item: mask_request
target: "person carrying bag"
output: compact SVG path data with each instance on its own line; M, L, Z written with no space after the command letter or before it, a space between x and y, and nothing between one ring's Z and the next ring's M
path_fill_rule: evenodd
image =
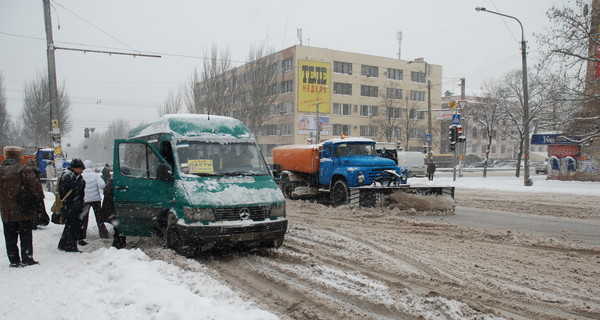
M64 206L64 201L70 196L73 191L74 190L69 190L62 199L60 196L60 181L62 178L62 173L61 175L57 181L56 188L55 197L55 201L52 206L51 209L52 215L51 219L52 223L57 224L61 224L61 225L65 223L64 218L61 216L60 211Z

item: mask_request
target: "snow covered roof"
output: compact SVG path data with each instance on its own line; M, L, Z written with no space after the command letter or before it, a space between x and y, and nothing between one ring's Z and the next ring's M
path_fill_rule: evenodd
M327 140L322 143L350 143L354 142L365 143L375 143L375 141L371 139L359 137L348 137L344 138L336 138Z
M238 141L243 140L250 142L255 142L254 136L242 122L236 119L228 117L202 114L171 114L165 115L158 119L141 125L131 130L128 137L133 138L162 133L167 133L179 138L227 141L232 140Z

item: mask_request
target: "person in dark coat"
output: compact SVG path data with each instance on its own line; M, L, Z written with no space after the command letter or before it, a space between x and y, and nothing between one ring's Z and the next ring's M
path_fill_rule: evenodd
M0 208L7 253L8 258L10 262L10 267L19 267L39 264L33 258L33 247L32 222L36 216L35 212L25 212L23 208L23 204L18 203L17 198L22 189L27 188L34 197L39 201L43 201L43 190L41 185L34 172L29 167L25 166L20 162L23 157L23 149L19 147L8 146L3 148L5 159L0 165ZM20 255L19 252L18 241L20 241Z
M81 175L85 167L83 161L78 158L74 158L71 162L69 166L64 172L60 178L59 187L59 195L63 201L64 205L60 212L65 221L65 226L58 245L58 249L68 252L78 252L77 243L82 227L82 218L81 216L83 208L85 191L85 181ZM73 191L65 199L65 197L70 190Z
M436 166L433 160L431 160L428 162L427 169L427 173L428 179L429 181L433 181L434 174L436 170Z
M115 211L114 204L114 194L113 179L109 179L105 187L104 191L104 195L102 205L102 215L105 219L107 221L113 225L114 234L113 237L113 242L112 246L120 249L126 247L126 237L119 234L118 221Z
M107 183L111 176L110 171L110 167L108 163L106 163L103 169L101 174L101 178L104 180L105 184Z

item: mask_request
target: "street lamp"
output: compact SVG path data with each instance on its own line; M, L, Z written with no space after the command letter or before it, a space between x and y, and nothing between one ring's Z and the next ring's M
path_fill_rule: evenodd
M515 17L501 13L489 10L483 7L476 7L475 10L479 12L482 11L516 20L520 25L522 33L521 47L522 59L522 75L523 97L524 100L523 105L523 140L524 158L523 156L524 164L524 186L532 186L532 181L530 180L529 150L530 146L529 135L529 121L530 123L529 115L528 92L527 69L526 46L526 42L524 36L524 29L520 20Z

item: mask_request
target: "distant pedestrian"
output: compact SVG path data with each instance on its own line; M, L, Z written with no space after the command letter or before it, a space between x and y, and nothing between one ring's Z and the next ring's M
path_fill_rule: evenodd
M20 147L8 146L3 148L5 160L0 165L0 208L7 253L8 258L10 262L10 267L20 267L38 264L33 258L33 242L32 227L33 221L36 217L35 210L27 209L30 203L26 203L21 196L27 192L35 198L27 202L43 201L43 191L40 183L32 169L20 163L23 157L23 149ZM20 240L20 253L17 243Z
M105 183L106 184L111 177L110 171L111 171L110 167L108 163L107 162L102 170L102 176L101 176Z
M101 200L100 189L105 189L105 183L98 173L93 171L93 163L89 159L84 161L85 168L82 174L83 178L86 182L85 187L84 203L81 215L82 219L82 227L80 237L78 243L80 245L86 245L85 239L86 239L90 208L92 208L94 212L97 226L98 226L100 238L108 238L108 231L104 223L105 222L101 212Z
M85 167L80 158L73 158L67 170L66 168L60 178L59 187L59 195L61 199L64 199L61 211L61 215L65 220L65 226L58 245L58 249L68 252L80 252L77 247L77 242L81 233L82 223L81 215L83 210L85 191L85 181L81 175Z
M436 166L433 160L431 160L433 159L429 160L427 167L427 173L428 179L429 181L433 181L435 170L436 172Z
M47 191L50 192L54 192L54 180L56 177L56 169L55 169L52 161L48 161L46 168L46 181Z

